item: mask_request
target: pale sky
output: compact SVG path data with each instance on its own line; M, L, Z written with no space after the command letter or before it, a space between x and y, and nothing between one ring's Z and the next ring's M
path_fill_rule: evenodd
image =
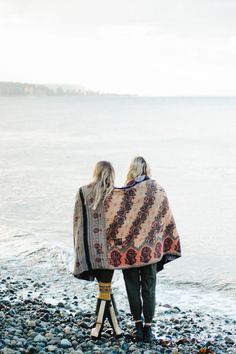
M0 0L0 81L14 81L40 83L56 83L81 85L93 90L106 92L164 96L175 95L236 95L236 0L36 0Z

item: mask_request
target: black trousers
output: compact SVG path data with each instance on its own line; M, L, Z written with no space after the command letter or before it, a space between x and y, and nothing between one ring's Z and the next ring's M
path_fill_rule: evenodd
M110 283L112 280L114 272L114 270L102 269L95 269L97 270L93 270L93 273L96 278L98 282Z
M152 264L145 266L136 268L124 269L123 272L124 279L129 302L131 313L135 321L137 320L141 320L142 312L146 323L151 323L153 319L155 310L155 299L156 277L156 264Z

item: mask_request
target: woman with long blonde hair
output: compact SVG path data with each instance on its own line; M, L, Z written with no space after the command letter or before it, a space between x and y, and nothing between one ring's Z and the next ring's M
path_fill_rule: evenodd
M101 240L107 236L102 233L101 225L103 221L102 211L106 200L112 193L114 186L114 178L115 176L114 169L111 163L106 161L99 161L95 166L93 173L92 182L87 185L80 188L76 196L76 200L74 210L74 238L75 258L74 275L80 279L92 280L97 279L99 288L96 311L96 323L91 332L92 339L96 339L100 338L104 323L107 317L112 327L115 335L119 337L122 333L117 320L117 312L113 296L111 293L111 285L114 269L104 269L104 260L103 262L104 252ZM88 270L77 276L75 275L84 262ZM95 222L97 227L90 229L91 219ZM100 262L101 269L94 265ZM81 238L83 241L83 247L81 247Z
M126 184L127 184L136 179L142 179L142 177L140 176L146 177L150 177L151 174L149 165L147 163L145 159L141 156L136 156L131 162L129 166L129 167L126 179Z
M91 189L91 193L93 196L93 200L91 204L91 208L95 211L100 202L104 202L106 198L110 195L114 187L114 182L115 174L114 169L111 163L106 161L101 161L97 163L96 164L93 172L93 176L91 184L90 183Z
M136 340L142 340L146 342L152 342L152 331L151 326L155 309L155 298L156 276L156 270L157 268L156 263L144 266L130 268L128 269L123 269L123 274L131 312L135 322ZM131 161L126 178L126 185L130 186L150 179L150 168L145 159L141 156L137 156ZM143 324L143 316L145 324Z

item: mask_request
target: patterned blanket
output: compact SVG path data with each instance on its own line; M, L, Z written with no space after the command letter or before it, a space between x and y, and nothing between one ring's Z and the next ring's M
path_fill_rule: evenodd
M165 263L169 262L181 256L180 242L174 219L171 211L165 191L157 182L148 178L140 182L134 181L134 183L123 188L115 188L112 193L104 203L100 203L99 207L94 211L90 206L93 200L91 185L84 186L80 188L77 194L74 210L73 229L74 248L75 252L73 275L81 279L93 280L93 269L120 269L143 266L155 263L157 264L157 271L162 270Z

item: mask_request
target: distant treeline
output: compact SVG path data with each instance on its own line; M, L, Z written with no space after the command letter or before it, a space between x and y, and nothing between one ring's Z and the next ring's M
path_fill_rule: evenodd
M51 88L45 85L39 85L26 83L12 82L1 82L0 80L0 96L16 96L20 95L25 96L68 96L66 95L73 96L98 95L99 93L90 90L74 89L69 89L65 88L58 86L60 87Z

